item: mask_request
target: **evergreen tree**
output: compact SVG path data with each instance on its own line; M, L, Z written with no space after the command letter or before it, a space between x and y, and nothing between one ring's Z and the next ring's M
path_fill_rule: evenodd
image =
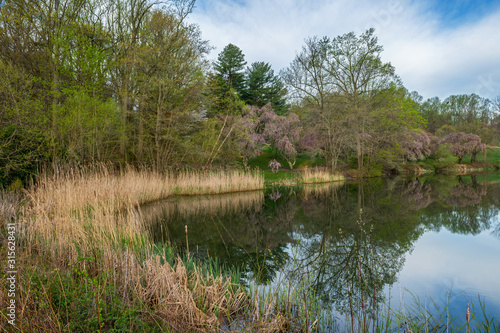
M242 96L243 99L247 104L255 106L262 107L270 102L277 114L285 114L289 107L284 97L286 93L284 85L279 77L274 75L274 72L269 63L261 62L254 62L247 69L245 75L246 86Z
M247 63L244 59L244 55L240 48L232 44L228 44L219 55L214 67L217 76L223 79L227 83L229 87L233 88L241 98L245 86L244 67Z

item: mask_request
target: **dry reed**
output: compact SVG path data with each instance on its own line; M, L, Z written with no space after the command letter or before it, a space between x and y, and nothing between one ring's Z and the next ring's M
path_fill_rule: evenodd
M95 258L94 271L112 272L112 282L125 301L131 297L139 298L143 304L149 304L159 318L177 331L213 331L219 328L221 314L231 315L241 310L245 296L241 287L232 285L230 278L205 276L197 269L190 274L180 260L173 266L158 257L145 232L144 219L137 207L142 203L177 195L210 194L252 190L263 188L263 178L261 174L234 170L197 172L185 171L163 174L147 171L138 171L128 168L121 172L114 172L108 167L101 165L93 168L56 170L53 174L41 173L36 186L26 191L27 205L19 222L19 234L25 259L34 255L57 267L67 268L84 258ZM2 211L8 219L19 206L14 199L5 200L2 193ZM29 290L25 295L27 304L36 301L30 298Z
M35 206L46 210L50 207L51 209L66 213L70 210L84 207L89 204L95 204L117 208L124 207L130 204L140 204L176 195L217 194L262 189L264 185L264 178L258 171L246 172L238 170L190 171L168 172L164 174L146 170L141 172L131 168L127 168L121 172L115 172L105 165L98 165L92 168L59 170L52 174L42 173L38 181L38 185L29 192Z
M335 173L332 173L326 169L316 168L305 168L301 173L303 183L307 184L312 183L323 183L328 182L341 181L345 179L343 175Z
M22 200L22 196L20 192L9 192L3 189L0 189L0 226L1 226L11 221L15 220L18 214L18 208Z

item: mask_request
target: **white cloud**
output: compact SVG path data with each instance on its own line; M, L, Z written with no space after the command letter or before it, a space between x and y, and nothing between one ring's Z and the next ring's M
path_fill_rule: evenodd
M429 12L424 3L405 0L373 1L365 0L352 1L346 0L331 1L323 0L259 0L240 2L225 0L205 0L206 2L190 16L190 21L199 24L204 38L209 40L216 48L209 57L214 60L226 44L232 43L241 48L249 64L255 61L265 61L271 63L276 72L288 66L302 46L305 38L316 35L334 37L354 30L358 34L371 26L375 26L380 44L384 46L383 60L392 62L408 89L417 91L426 98L436 96L444 98L451 94L476 93L486 97L493 97L500 94L500 36L498 32L500 17L500 9L477 21L453 28L445 27L435 13Z

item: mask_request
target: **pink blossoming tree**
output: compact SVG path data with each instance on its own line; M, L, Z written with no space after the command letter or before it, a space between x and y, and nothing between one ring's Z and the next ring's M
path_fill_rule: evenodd
M458 158L458 163L462 163L462 160L465 155L471 155L471 161L475 163L477 153L485 150L485 145L481 143L481 139L478 135L472 134L467 134L463 132L449 134L438 143L442 144L449 143L452 154Z

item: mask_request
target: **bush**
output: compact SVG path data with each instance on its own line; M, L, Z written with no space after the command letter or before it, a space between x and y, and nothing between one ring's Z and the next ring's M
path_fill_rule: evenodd
M437 150L430 156L426 163L430 164L434 168L435 172L443 171L449 168L455 164L457 158L453 155L449 148L449 144L443 144L438 146Z
M25 183L32 175L36 173L40 162L49 160L47 155L50 150L46 144L46 141L43 135L34 131L24 128L12 125L0 129L0 185L6 186L12 183L17 179Z

